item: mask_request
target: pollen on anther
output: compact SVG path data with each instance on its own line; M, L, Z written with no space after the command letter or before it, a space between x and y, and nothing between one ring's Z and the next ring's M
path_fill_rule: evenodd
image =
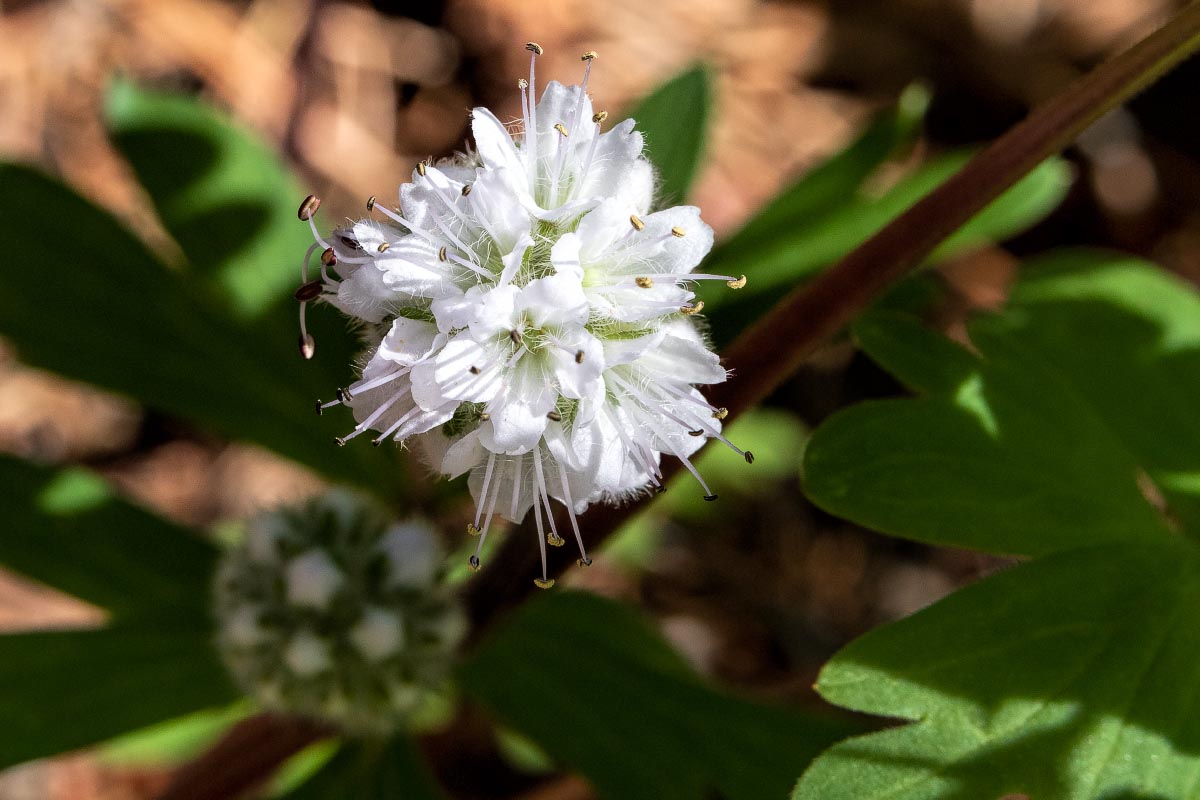
M533 580L537 587L541 589L551 589L556 583L555 579L542 579L538 578Z
M598 53L595 51L587 51L581 55L581 61L588 61L596 59L598 57Z
M593 562L589 556L585 558L580 558L576 560L576 565L582 568L591 566Z
M740 278L726 282L727 286L732 289L742 289L747 283L747 277L743 274Z
M528 85L528 80L524 78L520 78L518 81L518 88L523 90L528 88L529 84Z
M560 547L565 544L565 540L557 534L552 532L553 533L548 534L546 538L547 544L554 547Z
M302 221L308 221L317 211L321 203L320 199L314 195L308 195L299 206L297 214L298 218Z
M525 45L525 49L537 55L543 55L544 49L538 43L534 42L527 42Z
M594 114L592 118L593 123L599 124L605 121L608 116L608 111L603 110Z
M417 163L416 167L418 174L422 177L426 175L427 168L425 163L426 162L422 161Z
M675 238L681 238L685 236L686 232L684 228L677 226L671 227L671 233Z
M636 214L630 215L630 223L634 229L639 231L644 230L645 224Z
M568 137L568 132L564 124L560 122L561 123L557 123L552 127L564 137Z
M377 196L373 195L368 198L366 205L367 211L369 212L373 210L376 201L376 197Z
M491 418L489 413L485 412L481 412L479 416L480 421L487 421Z
M468 535L473 536L478 536L482 533L481 529L472 523L468 523L466 527L466 531Z
M713 411L712 417L719 420L723 420L727 417L729 412L727 408L722 407Z
M558 412L552 410L546 414L547 419L556 422L562 422L562 415Z
M645 276L635 277L635 284L641 288L652 288L654 285L654 280L650 277Z
M471 555L468 561L468 569L472 572L478 572L481 567L480 561L478 557L474 555Z
M438 256L439 260L445 263L448 259L447 250L447 246L442 246L439 251Z
M386 252L390 248L390 244L387 242L383 242L377 247L377 252L381 253Z
M335 437L334 440L336 444L340 447L344 447L347 443L345 439L341 437Z
M696 302L693 306L682 306L680 309L681 313L688 315L694 315L700 313L704 307L704 301L701 300Z

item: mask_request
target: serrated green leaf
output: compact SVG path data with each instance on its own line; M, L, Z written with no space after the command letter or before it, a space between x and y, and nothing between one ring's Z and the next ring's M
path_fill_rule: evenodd
M970 328L980 360L909 320L875 317L860 332L860 340L879 361L913 386L933 391L916 399L865 403L835 414L811 437L804 459L805 491L825 509L875 529L915 539L1005 553L1034 555L1104 541L1166 538L1173 534L1139 488L1140 464L1097 411L1093 402L1070 384L1038 350L993 332L985 319Z
M343 744L336 754L312 777L284 796L289 800L340 800L344 798L364 800L443 800L446 796L436 784L414 742L406 736L399 735L384 743L354 742Z
M190 265L226 297L236 315L245 318L259 316L297 283L299 260L312 241L308 228L297 221L290 202L303 196L275 154L265 144L218 111L183 95L147 91L120 79L111 85L105 108L111 137L136 173L168 231L181 246Z
M630 113L644 137L648 156L657 169L659 180L658 193L669 205L680 204L686 199L704 153L712 101L711 79L708 68L701 64L693 67L671 79L642 100Z
M1012 795L1069 800L1200 797L1200 726L1194 724L1200 650L1200 550L1190 476L1200 467L1200 440L1185 404L1200 378L1200 299L1192 288L1138 259L1093 251L1065 251L1027 266L1004 312L976 320L967 330L975 355L905 318L875 315L857 326L858 339L871 356L923 396L861 405L836 415L813 435L805 457L806 487L820 505L871 527L925 540L1043 557L958 592L912 618L872 632L836 655L823 672L817 689L830 701L859 711L914 721L906 726L841 743L822 756L804 776L794 800L964 800Z
M4 724L0 728L0 768L27 760L86 746L125 732L197 710L227 704L237 697L211 644L203 616L192 624L133 621L98 630L0 635L0 705L4 712Z
M0 164L0 234L14 241L27 237L25 208L54 208L61 229L54 244L70 254L65 261L31 276L21 261L8 259L3 266L7 289L0 296L0 333L12 341L25 362L132 396L150 406L195 421L224 434L257 442L330 475L376 487L389 486L400 477L395 466L371 447L338 448L332 445L333 433L316 435L312 401L344 381L343 363L332 373L323 371L325 365L300 360L292 338L267 337L261 329L247 328L217 309L177 273L172 272L110 216L56 182L29 168Z
M848 726L784 709L762 706L719 694L699 681L673 651L632 612L612 602L577 592L554 592L527 603L459 669L466 690L490 708L502 721L529 737L553 757L586 775L603 797L624 800L698 800L719 796L728 800L757 800L785 795L800 767L824 746L850 730Z
M1193 623L1200 612L1200 560L1193 545L1179 541L1091 548L1048 557L982 581L905 620L867 634L837 655L823 670L817 688L830 702L869 713L912 720L914 724L841 742L816 761L800 782L793 800L994 800L1010 794L1058 800L1200 797L1200 723L1193 709L1200 693L1200 628Z
M0 564L107 609L114 618L207 619L209 585L216 558L215 548L190 532L114 497L96 476L79 469L53 470L0 456L0 503L5 511L5 529L0 538Z

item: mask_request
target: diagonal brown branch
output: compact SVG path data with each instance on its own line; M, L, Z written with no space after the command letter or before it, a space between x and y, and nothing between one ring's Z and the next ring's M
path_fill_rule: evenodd
M913 270L936 246L1043 160L1065 148L1093 121L1139 92L1200 47L1200 2L1189 5L1166 25L1124 53L1097 68L1039 108L975 158L960 171L807 286L794 290L740 337L724 355L724 362L737 368L737 379L711 389L710 401L728 408L731 418L759 402L801 365L814 349L847 324L887 288ZM262 782L290 755L314 739L314 731L303 723L256 716L234 729L225 740L182 770L160 800L216 800L233 797ZM531 579L541 571L533 529L527 525L510 534L487 568L467 585L465 596L477 636L536 589ZM635 505L618 508L597 508L586 514L587 541L594 549L640 509ZM575 563L569 548L551 548L549 574L559 576ZM679 470L674 460L665 466L668 476Z

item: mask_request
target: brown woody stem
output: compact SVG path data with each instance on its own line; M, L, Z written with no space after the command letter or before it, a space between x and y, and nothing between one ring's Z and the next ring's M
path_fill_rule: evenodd
M1167 24L1129 50L1103 64L1046 103L977 156L960 171L808 285L792 291L752 327L741 335L724 355L724 361L737 369L737 379L711 388L709 402L729 409L730 419L761 401L801 365L812 351L847 324L885 290L920 264L940 243L1042 161L1064 149L1096 119L1129 99L1200 47L1200 2L1187 6ZM285 759L321 735L308 724L261 715L244 721L201 758L181 769L161 800L214 800L231 797L263 782ZM533 527L527 524L510 533L485 570L468 584L465 593L476 636L534 591L533 577L541 572ZM588 544L594 549L641 508L637 504L620 508L596 507L586 515ZM558 576L575 564L569 548L550 548L549 575ZM674 460L663 466L668 476L679 470Z

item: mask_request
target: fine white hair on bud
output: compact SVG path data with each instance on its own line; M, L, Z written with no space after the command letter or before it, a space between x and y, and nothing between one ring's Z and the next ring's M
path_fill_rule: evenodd
M544 567L538 585L547 587L546 548L574 539L582 565L590 564L575 516L597 501L617 502L662 484L661 456L677 457L699 482L707 500L716 498L689 460L708 438L717 438L744 457L721 433L721 417L696 387L724 381L728 375L695 323L703 305L690 288L700 281L719 281L740 289L744 277L693 272L712 247L713 233L694 206L653 208L654 172L632 118L603 130L608 114L594 111L586 89L597 53L585 52L582 84L572 87L551 81L539 98L536 67L544 48L531 41L529 75L518 82L523 117L515 134L484 107L471 112L475 151L440 163L420 163L400 190L398 207L370 202L374 215L322 236L312 219L318 205L310 198L300 209L316 240L304 261L300 299L302 327L305 302L319 297L365 325L370 353L359 380L316 409L349 405L358 424L336 440L340 445L369 432L374 443L414 441L438 471L451 477L467 473L477 510L469 531L480 538L469 567L479 569L479 553L497 515L517 523L533 508ZM321 249L319 292L309 286L308 261ZM559 531L550 501L566 505L570 530Z
M442 576L442 557L433 531L420 521L392 525L384 514L350 491L335 490L302 506L268 513L253 520L244 541L224 556L215 581L219 649L235 681L266 709L322 719L354 735L381 735L393 730L444 684L466 627L465 615Z

